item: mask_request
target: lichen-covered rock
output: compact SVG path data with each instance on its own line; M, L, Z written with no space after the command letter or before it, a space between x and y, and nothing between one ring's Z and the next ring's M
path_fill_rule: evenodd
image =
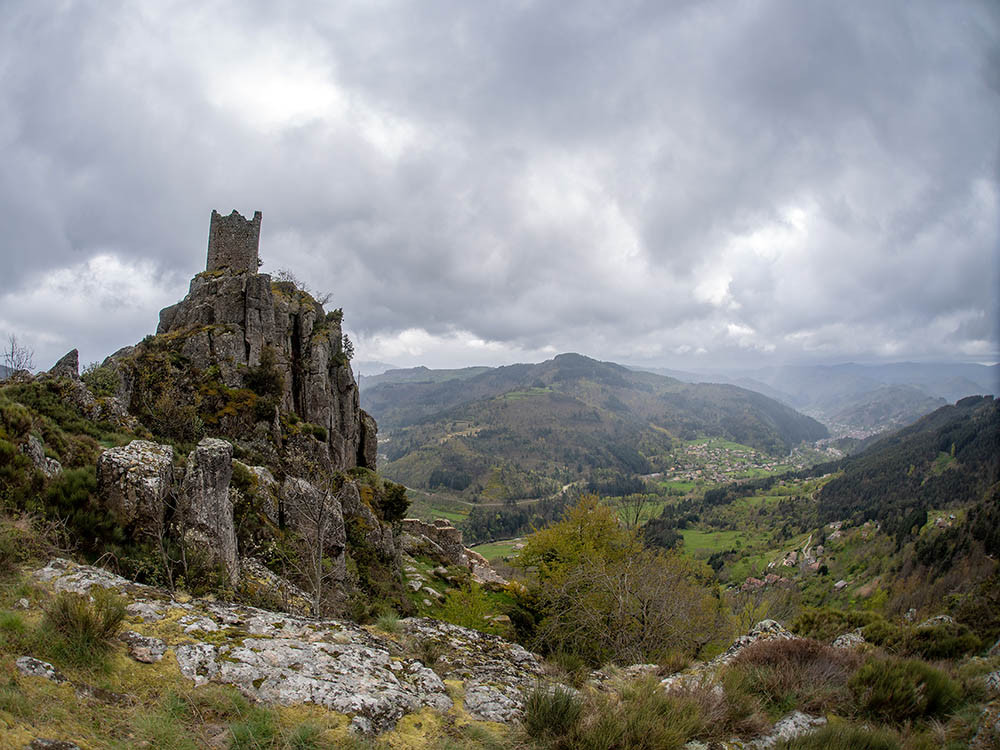
M158 444L142 440L135 440L127 445L106 450L99 457L97 465L98 490L102 501L121 526L128 527L156 536L162 532L166 498L170 490L173 474L172 470L173 450L171 446Z
M49 479L62 473L61 463L57 460L46 456L42 442L33 434L29 434L26 442L21 445L21 450L44 475Z
M542 664L538 657L517 644L509 642L500 637L426 618L407 618L401 621L403 632L415 639L433 641L443 651L433 669L445 679L461 680L465 688L464 706L474 716L487 721L509 722L520 718L525 698L542 677Z
M443 713L453 705L444 680L459 680L466 708L475 717L492 721L511 721L519 717L525 696L542 676L541 660L520 646L498 637L428 619L412 618L400 621L404 636L393 639L347 621L315 619L207 600L171 601L163 591L134 584L100 569L56 559L35 574L35 579L59 590L87 591L93 584L115 588L130 599L126 609L138 630L155 626L158 639L174 652L180 672L197 685L214 682L233 685L252 699L273 704L313 703L353 716L352 725L362 731L380 732L391 728L404 715L429 708ZM435 642L440 656L434 665L424 663L414 655L422 651L417 646L424 638Z
M48 372L48 374L57 377L67 377L75 379L79 379L79 354L77 349L73 349L62 357L57 362Z
M59 683L67 681L66 679L53 665L30 656L22 656L17 659L15 663L18 670L24 675L41 677L48 680Z
M167 649L166 643L160 639L144 636L131 630L120 633L119 638L126 645L130 658L143 663L155 663L161 660Z
M799 711L794 711L776 722L769 734L750 743L749 747L759 750L766 750L775 746L780 742L790 740L809 733L825 725L828 720L824 717L812 716Z
M868 643L862 634L862 628L858 628L852 631L841 635L834 639L832 646L836 648L855 650L863 648Z
M232 585L236 584L239 572L237 546L233 514L233 504L230 494L230 482L232 474L232 445L224 440L205 438L199 442L196 448L189 454L185 476L183 481L181 509L183 514L184 538L187 543L195 545L223 566Z
M273 572L255 558L240 558L240 584L243 597L254 597L250 600L275 602L275 606L284 612L303 615L308 615L311 611L310 597L307 592Z
M35 738L27 746L28 750L82 750L77 744L64 740L60 740L40 738Z

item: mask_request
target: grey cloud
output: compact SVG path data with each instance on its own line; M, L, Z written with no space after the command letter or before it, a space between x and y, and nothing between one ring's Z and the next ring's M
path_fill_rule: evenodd
M265 211L261 251L268 271L286 267L344 307L348 325L367 339L417 327L442 337L458 330L517 349L571 348L628 360L632 352L704 348L721 359L756 357L763 346L788 359L815 355L792 335L809 331L824 357L877 355L892 346L918 356L958 356L983 338L997 357L998 127L1000 123L1000 13L988 2L877 4L691 2L470 4L456 0L418 4L218 3L158 12L128 4L70 4L61 14L23 0L0 23L0 225L5 226L0 300L12 298L42 276L109 252L127 262L149 260L162 295L202 267L209 210ZM342 109L285 122L256 123L224 96L267 84L250 79L277 53L275 74L303 69L335 83ZM798 252L773 257L734 254L730 246L763 228L779 226L793 208L808 211L811 233ZM101 318L60 320L57 309L46 324L66 335L98 340ZM696 289L717 271L732 274L727 304L707 303ZM258 104L262 117L281 113L282 86ZM755 345L726 333L730 324L754 330ZM398 137L407 145L390 154L378 139ZM24 327L24 320L0 313L3 326Z

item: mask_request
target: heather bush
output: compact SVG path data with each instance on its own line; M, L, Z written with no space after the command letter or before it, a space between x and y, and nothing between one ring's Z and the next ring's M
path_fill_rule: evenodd
M851 694L847 687L848 678L860 663L860 658L852 652L831 647L812 639L770 639L753 644L742 651L727 668L724 677L727 693L733 695L745 694L757 698L768 713L777 716L795 708L812 713L840 712L851 704Z
M571 734L580 718L582 710L582 701L576 692L558 685L553 686L537 686L528 696L525 702L523 725L529 736L536 738L564 738Z
M891 658L870 660L860 667L850 679L848 685L853 694L860 715L889 723L902 723L913 720L943 716L957 706L961 698L961 693L957 684L943 672L921 661Z

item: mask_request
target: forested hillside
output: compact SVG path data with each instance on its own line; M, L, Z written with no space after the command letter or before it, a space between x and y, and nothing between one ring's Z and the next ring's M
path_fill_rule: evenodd
M509 491L497 497L539 497L602 469L637 475L661 470L670 464L669 454L675 443L702 437L720 437L774 455L784 455L801 441L812 441L828 436L824 425L764 396L735 386L686 383L573 354L565 354L539 364L494 368L468 377L469 370L438 377L426 373L423 381L390 382L393 375L362 392L362 403L378 420L382 431L380 449L385 473L411 486L481 493L500 483Z
M928 510L949 508L956 503L984 497L997 483L1000 470L1000 404L991 397L969 397L952 406L943 407L908 427L875 443L863 452L845 459L838 466L843 473L825 486L819 495L819 514L824 521L843 519L858 523L872 519L902 538L925 523ZM818 471L834 467L824 466L812 470Z

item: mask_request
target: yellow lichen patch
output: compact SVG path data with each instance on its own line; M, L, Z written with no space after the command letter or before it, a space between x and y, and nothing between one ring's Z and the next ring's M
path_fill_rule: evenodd
M444 724L444 720L441 714L428 707L416 713L409 714L400 719L395 729L384 734L381 739L393 749L406 750L423 750L430 748L437 747L437 744L430 744L440 738Z

